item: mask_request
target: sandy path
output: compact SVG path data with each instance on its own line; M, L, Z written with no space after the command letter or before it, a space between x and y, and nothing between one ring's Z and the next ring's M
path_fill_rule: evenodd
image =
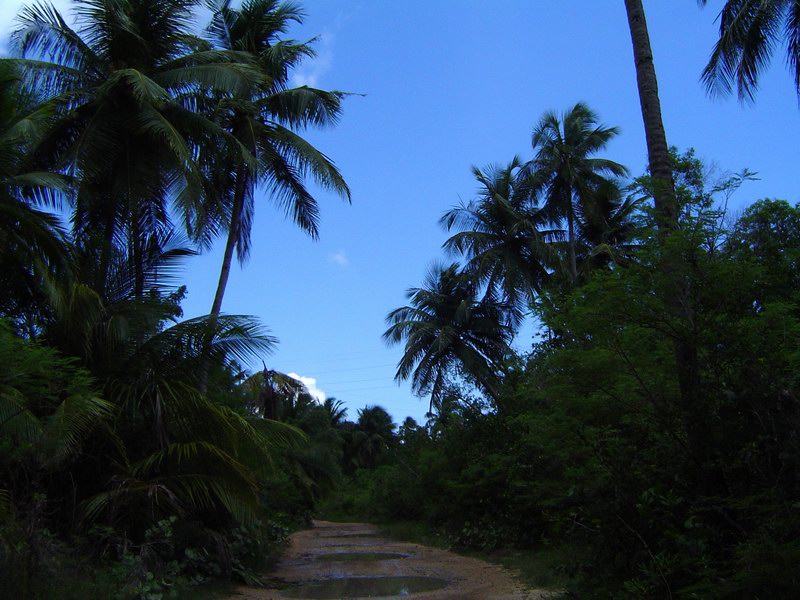
M391 540L380 536L377 527L368 524L315 521L313 529L298 532L292 536L288 552L270 575L273 581L278 580L291 584L346 577L389 576L413 576L432 577L447 580L448 586L437 591L410 594L415 600L442 600L446 599L477 600L539 600L550 596L545 592L527 589L515 581L509 572L500 567L480 560L462 556L443 550L422 545ZM398 553L405 557L376 561L322 561L317 558L325 554L355 552ZM227 600L276 600L285 598L278 589L260 589L241 587ZM402 596L380 596L379 598L397 598Z

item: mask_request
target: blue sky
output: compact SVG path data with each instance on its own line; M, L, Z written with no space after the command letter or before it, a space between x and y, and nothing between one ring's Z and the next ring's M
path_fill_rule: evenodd
M337 163L352 189L352 206L321 191L318 196L322 214L321 239L314 243L302 234L264 197L257 207L251 259L244 269L233 269L223 311L258 316L282 342L267 362L268 367L316 379L318 389L347 403L351 419L364 404L381 404L399 421L408 414L422 421L429 401L412 396L409 387L392 382L401 347L387 348L381 339L387 312L406 303L405 289L420 284L432 260L443 258L441 245L448 235L436 224L443 211L473 196L476 188L469 166L508 162L515 154L530 159L530 131L545 110L563 111L581 100L589 104L605 123L622 129L605 154L639 174L646 168L646 150L623 0L410 0L403 2L384 0L305 0L307 20L291 34L299 40L317 36L318 57L298 70L296 82L363 94L346 99L343 118L335 129L307 132L308 137ZM669 144L696 148L697 154L723 171L753 170L761 180L747 183L731 201L732 213L766 195L798 202L798 101L780 48L752 106L743 106L734 98L708 98L698 79L714 42L721 0L711 0L703 11L694 0L645 0ZM185 316L204 314L210 309L222 252L222 244L187 264ZM0 26L7 25L19 2L1 1ZM518 341L521 348L529 344L529 332Z

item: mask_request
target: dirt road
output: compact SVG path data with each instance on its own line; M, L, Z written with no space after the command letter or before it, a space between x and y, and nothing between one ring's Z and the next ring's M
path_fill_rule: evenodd
M551 597L545 592L527 589L513 579L510 573L498 566L443 550L417 544L395 541L381 536L377 528L369 524L315 521L314 528L293 534L288 552L270 575L274 587L267 589L241 587L227 600L276 600L288 598L371 598L386 599L412 596L415 600L537 600Z

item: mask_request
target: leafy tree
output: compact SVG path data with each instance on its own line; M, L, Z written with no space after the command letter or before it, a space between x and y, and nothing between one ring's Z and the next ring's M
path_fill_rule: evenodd
M762 288L758 302L761 307L770 301L781 300L796 300L800 284L800 205L791 206L788 202L781 200L764 199L756 202L748 207L736 223L727 240L725 245L733 260L753 261L761 267L762 272L758 279L758 285Z
M735 87L740 100L753 100L757 89L760 75L769 64L776 45L782 42L787 46L786 64L793 72L795 86L800 96L800 4L795 0L727 0L719 15L719 39L715 45L708 63L703 72L702 78L708 90L713 93L728 94ZM701 5L705 5L708 0L698 0Z

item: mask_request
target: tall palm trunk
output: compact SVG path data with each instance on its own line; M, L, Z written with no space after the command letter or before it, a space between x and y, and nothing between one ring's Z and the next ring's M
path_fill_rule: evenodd
M673 174L662 116L656 75L650 41L642 0L625 0L627 14L632 42L639 95L645 130L651 176L653 181L653 195L655 203L657 225L663 239L668 233L677 229L677 217L678 213Z
M635 62L639 95L646 136L653 195L660 240L664 251L659 265L666 275L667 282L664 300L672 316L682 322L685 334L675 338L674 349L680 394L689 446L695 463L700 464L707 455L707 441L704 429L706 422L704 404L699 392L699 369L693 310L688 282L684 275L685 262L677 245L668 243L668 239L678 228L678 208L671 162L661 112L657 81L648 31L642 0L625 0Z
M225 292L230 273L234 251L238 241L247 183L247 177L244 164L240 162L237 166L236 175L236 180L231 217L224 255L217 287L210 314L212 322L216 321L220 313Z
M199 389L201 393L205 394L207 390L212 338L212 332L215 328L220 314L223 300L232 265L233 255L239 236L247 182L247 175L244 165L240 160L236 170L236 179L230 224L219 279L208 322L209 330L203 345Z

